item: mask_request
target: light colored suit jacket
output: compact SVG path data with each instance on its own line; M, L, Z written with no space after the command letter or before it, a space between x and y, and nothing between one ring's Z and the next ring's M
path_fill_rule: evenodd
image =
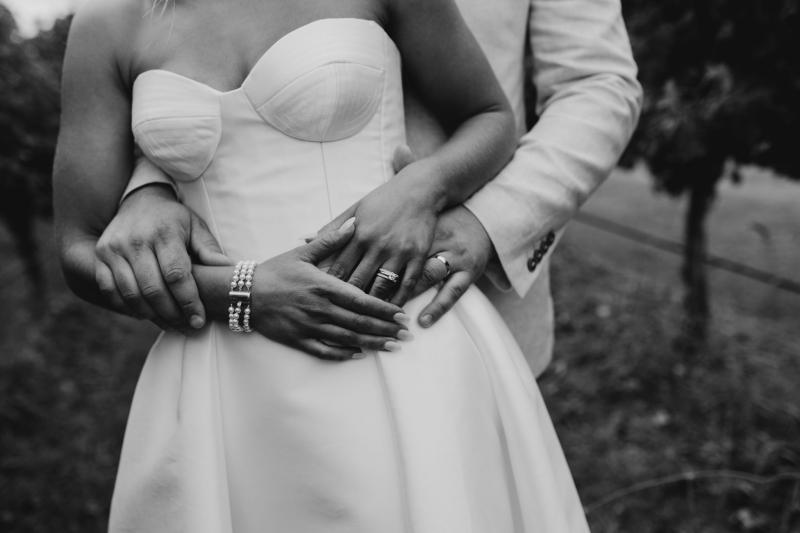
M553 310L549 284L549 257L565 226L585 200L609 175L631 136L638 119L642 93L621 12L620 0L456 0L464 18L480 43L515 112L521 142L513 158L503 171L465 203L486 228L499 258L486 275L492 281L479 284L499 310L516 337L536 375L543 371L552 357L553 331ZM409 142L414 153L427 154L445 139L441 130L411 92L407 92L406 107ZM524 78L524 51L529 44L533 60L533 84L536 89L538 123L528 132L525 127Z
M584 201L610 173L633 132L640 108L641 88L636 79L636 69L621 14L620 0L455 0L487 56L515 112L521 142L513 158L503 171L465 203L486 228L499 258L486 275L492 281L479 284L504 317L524 351L535 374L541 373L551 359L553 336L553 311L549 283L549 257L564 227ZM412 150L419 156L432 152L445 138L440 127L411 91L406 92L407 135ZM533 83L537 91L537 124L526 133L524 95L524 53L529 44L533 59ZM147 184L169 179L142 159L125 193Z

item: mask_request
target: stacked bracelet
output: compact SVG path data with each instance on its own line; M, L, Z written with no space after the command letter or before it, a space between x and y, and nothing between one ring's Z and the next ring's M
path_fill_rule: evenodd
M256 264L255 261L241 261L236 264L230 286L229 294L230 302L228 310L229 320L229 329L237 333L245 332L249 334L252 330L250 326L250 317L251 311L250 302Z

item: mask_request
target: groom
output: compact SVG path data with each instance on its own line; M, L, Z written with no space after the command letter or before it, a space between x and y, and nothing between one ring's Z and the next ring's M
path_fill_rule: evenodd
M421 283L428 287L444 281L435 297L418 318L420 325L428 328L449 310L472 283L477 282L507 321L536 375L541 374L552 356L553 314L549 283L549 257L564 228L579 207L610 173L633 132L639 113L641 92L618 0L457 0L460 10L488 58L514 110L521 142L512 160L498 176L462 205L440 215L431 255L438 253L449 262L450 273L440 260L429 260ZM221 251L203 222L176 201L168 178L146 160L140 161L118 211L98 245L98 258L112 269L122 261L133 264L147 247L132 247L126 244L159 242L161 276L150 274L151 279L137 279L142 294L127 296L140 299L139 305L155 309L160 323L186 325L186 317L194 316L194 327L203 311L191 274L187 250L202 258L220 258ZM406 91L407 134L411 152L418 156L427 155L446 139L443 131L407 86ZM524 82L524 50L531 46L538 121L529 132L525 127Z

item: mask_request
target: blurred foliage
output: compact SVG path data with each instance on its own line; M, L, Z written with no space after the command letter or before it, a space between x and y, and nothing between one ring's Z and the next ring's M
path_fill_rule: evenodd
M800 150L796 149L800 124L800 6L796 0L660 0L623 0L623 7L646 95L640 125L623 160L629 164L643 158L656 179L656 188L674 195L687 194L689 198L686 212L683 278L685 285L686 331L691 344L702 344L707 337L710 308L705 262L708 248L705 225L715 197L718 181L726 176L740 181L739 167L744 164L755 164L771 168L790 177L800 177Z
M697 165L721 168L725 160L768 167L793 177L800 177L800 151L797 146L800 123L800 4L795 0L664 0L657 2L646 0L623 0L623 6L646 97L640 126L627 155L645 158L663 190L676 194L691 188L698 177L715 181L723 175L699 176L691 170ZM715 165L701 164L702 160L713 161Z
M800 374L800 361L797 357L797 332L790 314L782 322L728 307L720 309L702 358L694 358L673 340L683 326L679 292L670 281L639 274L616 258L574 247L567 238L553 258L553 290L556 303L556 344L553 364L539 382L569 462L594 533L797 533L800 529L800 406L797 402L797 379Z
M20 38L13 16L5 6L0 5L0 190L4 197L10 194L17 200L21 199L18 191L28 191L36 201L35 207L38 212L50 212L50 180L59 120L59 96L60 74L69 23L69 19L62 19L56 22L52 29L44 31L29 39ZM8 209L15 208L9 204Z
M42 277L33 230L36 216L51 214L51 175L59 123L60 75L70 18L58 20L50 30L42 31L32 38L24 39L19 35L15 21L9 10L0 3L0 217L14 237L18 253L25 261L25 272L33 282L38 283Z

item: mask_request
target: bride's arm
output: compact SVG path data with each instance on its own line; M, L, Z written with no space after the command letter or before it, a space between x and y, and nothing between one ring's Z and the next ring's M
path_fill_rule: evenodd
M73 21L65 58L62 92L62 116L54 172L55 223L60 259L69 286L82 298L113 310L154 320L167 314L161 306L176 306L161 277L158 264L158 246L147 243L126 243L132 251L132 262L116 261L110 268L96 259L96 247L99 237L114 216L119 198L132 171L133 142L130 127L130 71L125 61L132 38L130 33L142 14L120 13L122 3L96 1L85 4ZM395 318L400 308L363 294L355 288L322 273L310 263L314 253L327 253L350 238L351 232L341 231L326 242L299 248L259 264L253 296L254 325L259 333L324 358L345 358L358 350L328 346L319 339L344 346L384 349L400 335L402 317ZM195 267L194 272L201 298L215 319L227 319L227 294L232 267ZM144 291L159 296L151 304L140 296ZM152 284L140 286L136 279L150 279Z
M510 158L516 145L516 132L512 111L488 62L452 0L386 0L385 22L402 55L406 82L413 84L450 133L449 140L431 155L408 165L391 180L369 194L343 215L356 217L358 221L355 238L338 257L330 269L332 274L364 289L375 279L371 293L386 297L393 287L374 275L381 267L402 275L402 282L393 299L394 303L402 303L415 287L431 245L437 215L447 208L461 203L494 176Z
M438 212L461 203L496 175L511 157L518 141L513 113L504 93L479 45L463 19L453 0L390 0L389 29L401 53L404 69L404 84L413 86L449 133L449 139L432 154L409 165L399 175L416 178L414 185L426 189ZM420 167L424 171L414 172L415 167Z

